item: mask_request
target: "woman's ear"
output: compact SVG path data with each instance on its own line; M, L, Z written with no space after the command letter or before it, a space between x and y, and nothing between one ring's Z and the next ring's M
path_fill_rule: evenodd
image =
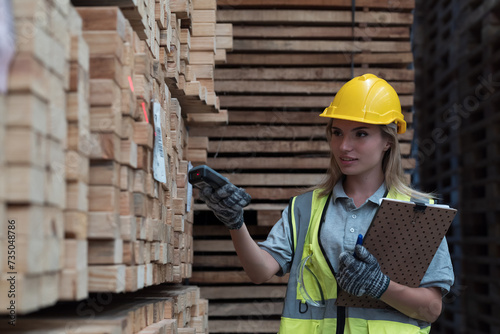
M387 141L383 150L385 152L389 150L392 146L392 144L390 140L387 140Z

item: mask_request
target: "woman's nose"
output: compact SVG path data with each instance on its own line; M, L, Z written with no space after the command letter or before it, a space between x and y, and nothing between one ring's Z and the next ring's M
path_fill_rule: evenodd
M349 138L346 136L347 137L343 137L341 142L340 145L340 149L343 151L351 151L352 149L352 144Z

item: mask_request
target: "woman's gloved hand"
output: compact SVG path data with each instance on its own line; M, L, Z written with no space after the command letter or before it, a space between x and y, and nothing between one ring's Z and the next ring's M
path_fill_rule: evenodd
M236 186L230 183L214 191L212 187L208 186L200 190L200 197L214 213L219 220L224 223L227 228L232 229L240 229L243 224L243 207L247 206L250 203L251 197L244 189L236 187Z
M341 252L339 270L337 281L341 288L352 295L358 296L367 295L373 298L379 299L389 286L390 280L388 276L382 273L379 263L376 259L366 248L361 245L356 245L355 250L356 257L350 252Z

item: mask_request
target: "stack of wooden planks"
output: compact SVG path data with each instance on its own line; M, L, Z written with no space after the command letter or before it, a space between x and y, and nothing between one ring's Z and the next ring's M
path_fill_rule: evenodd
M221 172L238 186L245 188L252 197L252 203L245 209L245 220L255 238L261 241L280 217L290 198L321 181L329 163L329 146L326 141L325 128L326 120L318 116L331 102L342 85L354 76L371 73L386 79L399 94L409 131L400 136L405 171L411 172L416 162L410 157L411 143L413 137L412 116L414 71L409 68L413 61L410 39L414 1L356 1L354 14L351 1L257 0L217 1L217 24L232 24L233 36L232 52L226 53L226 62L217 64L215 71L215 91L220 97L221 108L228 110L228 125L192 125L189 132L193 137L208 138L208 165ZM281 297L269 297L264 291L280 291L287 279L275 277L268 285L253 287L236 257L228 234L203 203L197 203L195 219L195 258L192 282L201 285L211 299L211 308L222 310L210 315L211 332L273 333L278 330ZM247 291L231 299L231 293L221 294L218 299L212 292L222 284L228 291ZM244 314L250 302L254 312Z
M5 155L5 166L2 171L5 183L6 218L2 225L0 244L2 261L0 290L5 292L0 297L1 304L7 307L15 295L15 310L20 313L32 311L57 302L60 278L64 257L64 212L66 207L65 150L67 146L66 95L70 85L68 66L71 44L70 31L70 7L68 2L20 1L13 3L12 13L17 33L16 42L16 54L13 60L8 81L8 93L4 98L2 124L6 125L4 142L1 149ZM3 307L2 314L10 311Z
M103 333L118 334L132 334L136 333L145 334L191 334L208 333L208 300L200 298L200 292L198 287L173 285L169 287L159 286L146 289L139 292L119 295L105 294L99 294L80 304L79 313L63 304L19 318L15 327L9 326L6 322L0 323L0 330L4 333L27 333L35 331L41 333L80 333L99 334Z
M215 1L119 0L102 1L78 0L21 0L12 4L17 33L17 52L10 71L7 94L1 98L0 157L0 219L1 290L10 291L9 273L14 273L16 280L16 313L22 315L61 302L73 311L78 306L70 302L107 294L117 302L119 298L111 293L136 292L139 299L145 287L157 286L173 295L186 289L179 285L192 276L193 251L193 199L187 176L190 165L190 147L200 147L199 139L190 144L189 123L213 124L214 119L190 117L194 115L216 115L216 123L226 123L228 114L219 109L218 98L214 91L213 76L216 52L225 53L225 47L216 48ZM203 51L208 62L199 64L201 69L190 69L190 46L190 35L196 22L208 23L194 17L205 10L213 20L211 33L212 49ZM196 333L205 333L206 327L206 302L192 308ZM15 226L15 266L9 268L6 260L10 242L7 233L11 220ZM1 293L1 305L10 305L9 293ZM179 333L195 333L185 328L188 320L177 326ZM207 144L199 159L206 161ZM190 94L196 85L200 94ZM224 34L226 47L230 36ZM172 307L179 308L174 297ZM1 313L10 312L3 306Z

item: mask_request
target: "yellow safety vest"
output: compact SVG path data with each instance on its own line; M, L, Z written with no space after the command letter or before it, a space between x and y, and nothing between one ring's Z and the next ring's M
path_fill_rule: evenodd
M413 319L395 310L389 310L358 308L349 308L346 314L346 307L337 307L336 302L338 287L334 276L333 269L326 258L321 244L319 234L324 219L330 196L318 196L321 190L319 189L291 198L289 209L289 221L291 230L293 234L294 252L283 313L281 320L279 334L349 333L354 334L368 333L373 334L429 334L431 324ZM315 301L324 300L325 307L317 307L306 303L306 299L297 279L297 274L301 264L309 255L308 268L314 275L304 275L304 281L309 298ZM385 197L393 199L409 201L410 197L402 195L392 190Z

